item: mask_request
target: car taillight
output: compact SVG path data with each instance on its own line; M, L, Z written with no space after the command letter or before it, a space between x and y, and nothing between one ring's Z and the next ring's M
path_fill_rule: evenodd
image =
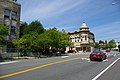
M101 58L102 55L101 54L97 54L97 57L100 58Z

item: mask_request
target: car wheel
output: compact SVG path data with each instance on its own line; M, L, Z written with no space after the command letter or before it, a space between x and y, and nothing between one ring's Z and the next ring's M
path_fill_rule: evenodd
M106 55L104 59L108 58L107 57Z
M94 61L94 59L90 59L90 61Z
M103 57L99 60L103 61L105 59Z

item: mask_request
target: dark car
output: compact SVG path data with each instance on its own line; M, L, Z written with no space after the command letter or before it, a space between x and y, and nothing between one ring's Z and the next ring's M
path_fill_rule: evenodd
M99 49L95 50L89 55L91 56L89 56L91 61L96 60L101 60L101 61L105 60L107 56L106 57L106 53L105 53Z
M76 53L78 51L74 50L69 50L68 53Z
M111 51L107 49L106 52L110 52Z

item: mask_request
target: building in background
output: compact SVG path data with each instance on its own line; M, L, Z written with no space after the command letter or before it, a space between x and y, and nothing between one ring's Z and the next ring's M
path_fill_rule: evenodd
M67 33L70 35L70 39L72 43L72 45L68 48L66 49L69 50L73 50L78 52L79 51L84 51L82 52L87 51L85 52L91 51L92 46L90 45L94 44L95 40L94 35L92 32L90 32L89 28L85 22L83 22L82 26L81 26L79 31L71 32L73 33Z
M9 26L9 34L7 38L10 42L12 40L19 37L19 33L20 21L20 16L21 6L18 2L17 4L17 0L0 0L0 23L1 25L5 25Z

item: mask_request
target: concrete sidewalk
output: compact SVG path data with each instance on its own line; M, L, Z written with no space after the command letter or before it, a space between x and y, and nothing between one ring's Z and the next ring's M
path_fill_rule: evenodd
M68 55L80 55L83 54L88 55L92 52L78 52L76 53L68 53Z
M13 63L18 62L21 60L16 60L18 61L12 61L4 62L0 62L0 65Z

